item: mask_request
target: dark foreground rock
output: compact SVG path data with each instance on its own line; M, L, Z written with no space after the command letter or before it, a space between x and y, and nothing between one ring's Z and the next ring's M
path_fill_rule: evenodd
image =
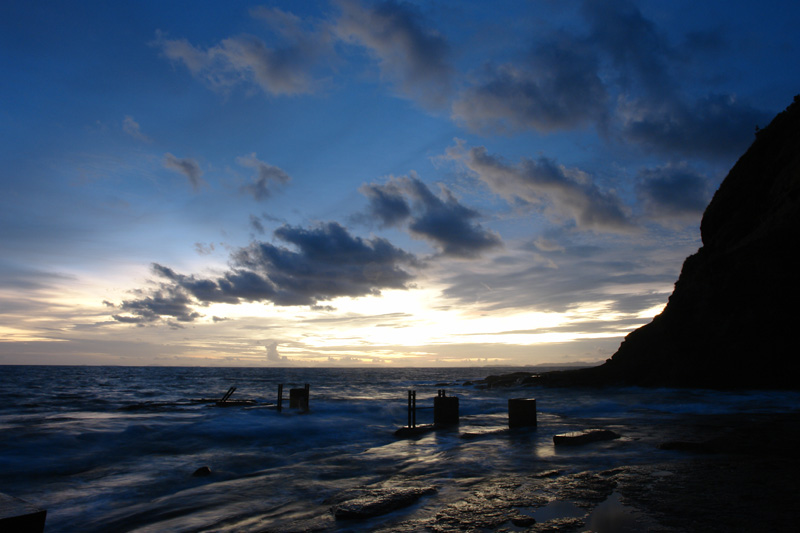
M559 434L553 436L553 443L557 446L577 446L597 442L621 438L619 434L611 430L595 429Z
M664 451L663 461L650 464L633 464L600 471L566 472L552 470L500 475L475 483L463 497L437 508L431 516L395 523L375 531L410 532L493 531L568 532L596 531L705 532L757 531L795 532L800 519L800 507L796 506L797 484L800 474L800 460L795 452L800 445L800 413L742 416L697 416L676 429L675 435L683 438L679 442L702 445L699 450L688 446L689 451Z
M346 495L340 496L347 499L331 507L331 511L337 520L354 519L360 519L383 515L408 506L414 503L423 496L437 492L436 488L431 486L418 488L379 488L365 489L358 491L351 491Z

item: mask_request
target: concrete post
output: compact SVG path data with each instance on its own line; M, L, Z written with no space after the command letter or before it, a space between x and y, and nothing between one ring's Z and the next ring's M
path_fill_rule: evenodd
M536 399L528 398L514 398L508 400L509 420L509 427L537 427Z
M447 397L444 390L438 390L438 396L434 398L434 425L450 425L459 423L459 398L454 396Z

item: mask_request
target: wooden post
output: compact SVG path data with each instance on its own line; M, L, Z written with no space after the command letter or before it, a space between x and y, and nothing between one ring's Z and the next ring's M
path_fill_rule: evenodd
M416 428L416 391L412 390L408 390L408 428Z
M235 391L237 387L230 387L226 393L223 396L219 402L220 403L225 403L232 395Z
M537 427L536 399L528 398L514 398L508 400L509 418L509 427Z
M277 411L280 412L282 411L283 389L283 384L279 384L278 386L277 405Z

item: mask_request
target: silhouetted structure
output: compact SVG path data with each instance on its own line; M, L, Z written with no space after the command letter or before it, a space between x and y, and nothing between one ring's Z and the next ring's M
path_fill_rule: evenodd
M434 425L440 426L458 424L459 422L459 401L458 397L452 396L446 396L445 390L439 390L437 395L434 399Z
M536 427L537 423L536 400L531 398L512 398L508 400L508 422L510 428L521 427Z
M8 495L0 493L0 530L5 532L36 533L44 531L46 516L46 510L40 509L33 505L21 499Z

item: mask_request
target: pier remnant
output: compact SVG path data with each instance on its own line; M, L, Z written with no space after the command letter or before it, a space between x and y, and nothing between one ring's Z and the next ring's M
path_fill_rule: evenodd
M310 388L309 384L305 384L304 388L294 388L290 389L289 404L290 408L298 408L304 411L308 411L309 407L309 392Z
M446 396L446 390L439 390L437 397L434 398L434 425L438 426L459 424L459 399L455 396Z
M256 403L256 401L247 399L239 400L232 400L230 399L233 394L236 390L236 387L230 387L227 392L223 395L221 399L216 401L216 405L219 407L240 406L252 405Z
M283 384L278 384L277 403L277 411L280 412L282 411L283 395Z
M509 428L522 427L537 427L536 399L528 398L512 398L508 400L509 424Z
M23 500L6 494L0 493L0 531L27 533L39 533L44 531L46 516L46 510L38 508L34 505Z
M408 390L408 428L412 429L416 427L416 390Z

